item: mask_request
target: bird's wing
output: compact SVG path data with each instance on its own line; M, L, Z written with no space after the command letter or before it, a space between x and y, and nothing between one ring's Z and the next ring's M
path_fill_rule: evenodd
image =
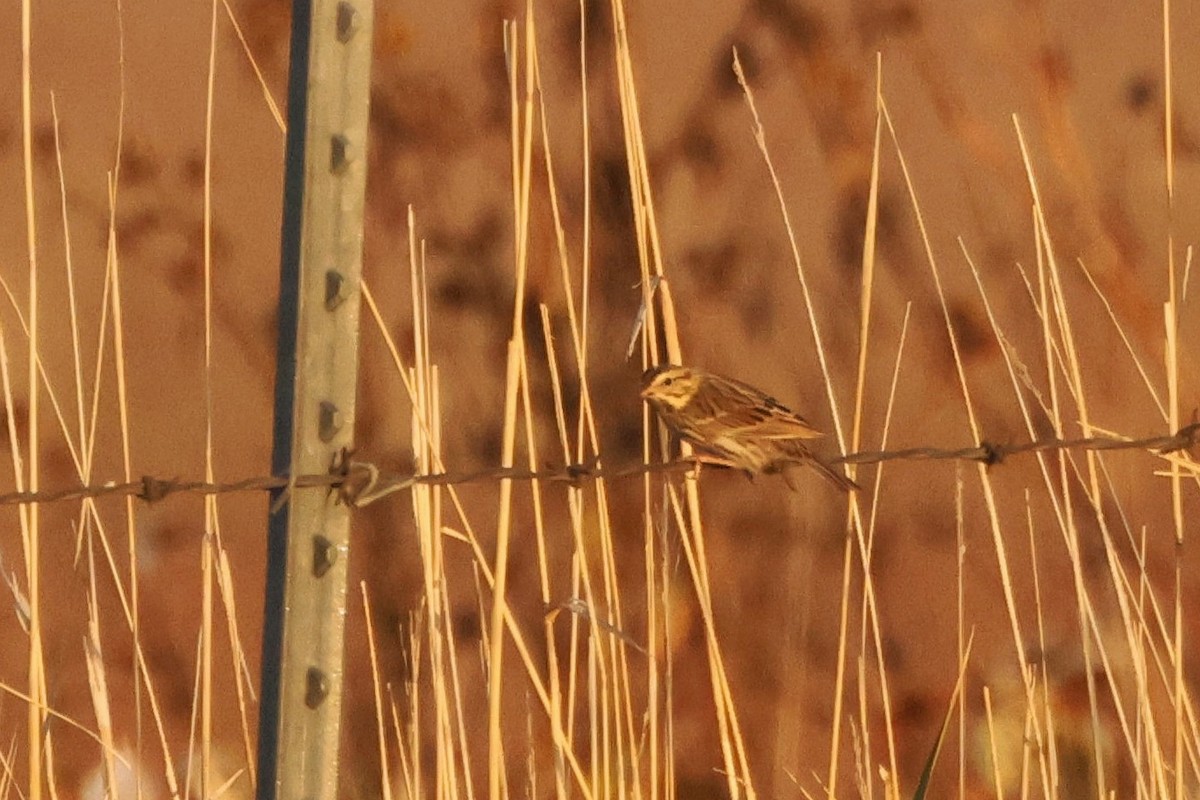
M814 428L802 418L794 414L773 416L765 420L753 429L755 434L768 439L814 439L824 437L823 433Z
M823 434L814 428L802 417L781 404L773 398L746 384L729 379L730 389L736 389L740 397L732 398L739 402L730 402L731 398L722 396L722 389L711 385L704 385L697 392L691 403L699 405L707 425L711 425L713 429L731 434L749 434L768 439L805 439L820 438Z

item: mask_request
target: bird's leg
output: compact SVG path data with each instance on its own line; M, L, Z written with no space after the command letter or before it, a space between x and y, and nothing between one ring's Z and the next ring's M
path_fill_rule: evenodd
M710 466L722 469L732 469L740 471L744 474L749 482L753 483L755 475L753 471L746 468L733 460L696 449L691 457L696 465L696 475L699 479L700 470L702 466Z

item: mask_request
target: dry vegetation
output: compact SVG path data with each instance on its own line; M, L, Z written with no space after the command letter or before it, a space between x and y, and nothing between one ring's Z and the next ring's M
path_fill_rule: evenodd
M893 462L856 469L863 491L845 500L813 482L801 497L785 498L781 483L706 471L567 483L530 481L415 486L361 508L349 650L344 795L396 797L915 797L931 767L937 796L1185 798L1200 793L1200 731L1194 704L1196 566L1190 526L1199 476L1190 453L1047 451L998 466ZM511 245L501 277L470 275L450 291L438 263L455 245L424 238L422 198L373 187L379 218L403 221L403 255L369 234L364 323L362 452L427 474L478 465L621 464L669 458L669 444L646 411L632 429L634 378L645 364L702 360L688 337L702 339L712 367L780 386L771 359L804 364L801 398L830 432L827 452L1103 435L1140 437L1186 425L1195 405L1190 241L1176 229L1175 141L1160 142L1162 258L1142 256L1134 280L1121 227L1047 190L1044 150L1052 152L1056 182L1074 158L1049 76L1036 141L1019 114L1000 135L960 109L945 123L1023 202L1021 254L976 247L928 210L883 59L858 65L879 82L850 116L816 105L813 126L832 163L839 123L859 156L831 171L834 191L852 186L849 279L802 255L813 230L777 160L778 93L765 103L743 49L721 49L737 114L730 145L693 114L677 151L648 148L641 71L621 0L574 17L576 73L549 75L541 2L512 10L489 99L510 135L510 215L465 260ZM0 753L0 796L252 796L263 498L230 512L231 497L178 502L191 520L181 556L147 555L148 529L166 524L136 501L9 508L3 545L11 611L1 675L7 744ZM0 362L14 490L132 478L159 465L135 461L131 442L184 431L142 430L130 397L130 350L154 347L140 323L124 253L130 143L118 141L107 183L107 235L94 274L79 275L78 209L55 115L47 146L35 148L33 79L26 71L20 140L28 249L28 271L12 251L0 267L7 306L0 318ZM659 174L709 148L734 148L767 191L753 208L780 245L768 277L684 270L661 228ZM204 461L158 463L222 478L222 415L241 391L213 347L214 335L260 349L270 334L236 322L214 220L213 136L218 81L210 63L204 152L193 165L201 187L197 270L176 289L202 307L202 380L192 385ZM376 98L376 184L405 173L399 140L463 135L435 117L402 118L384 87ZM212 43L263 59L272 3L212 6ZM721 290L731 282L787 331L770 344L732 323L722 332ZM810 98L823 96L837 56L815 33L799 62ZM162 612L163 581L198 596L178 614ZM401 48L395 12L381 9L378 49ZM608 225L614 181L627 206L618 248ZM55 249L45 246L49 187L60 188ZM262 444L270 417L264 404L246 413ZM269 99L272 64L251 70ZM743 266L754 248L715 255ZM757 43L746 16L736 41ZM1168 75L1162 114L1174 119ZM157 590L142 587L152 559ZM376 80L400 80L386 63Z

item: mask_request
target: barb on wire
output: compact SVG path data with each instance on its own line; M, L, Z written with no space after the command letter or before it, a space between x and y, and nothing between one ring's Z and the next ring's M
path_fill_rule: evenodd
M653 474L697 471L705 463L703 458L603 467L596 458L586 463L560 465L540 470L513 468L491 468L474 471L421 474L383 470L371 463L352 460L349 453L341 454L327 473L290 476L262 476L227 482L210 482L145 476L135 481L94 484L36 491L17 491L0 494L0 506L133 496L152 504L177 494L213 495L240 492L284 490L284 496L297 489L320 488L337 492L344 502L358 507L387 495L419 485L440 486L509 480L554 482L576 484L596 479L614 480ZM1191 423L1172 435L1130 439L1103 436L1071 439L1051 438L1016 444L998 444L985 441L974 447L943 449L928 447L886 451L862 451L831 459L829 463L866 464L896 461L949 460L972 461L990 466L998 465L1012 455L1072 450L1094 451L1141 450L1163 455L1191 450L1200 438L1200 423Z

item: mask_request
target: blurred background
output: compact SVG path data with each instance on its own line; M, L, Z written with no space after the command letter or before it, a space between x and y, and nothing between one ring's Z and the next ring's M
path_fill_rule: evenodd
M1163 304L1168 297L1169 233L1181 276L1198 232L1200 125L1193 77L1200 73L1200 8L1186 1L1171 5L1175 202L1168 208L1164 147L1163 6L1152 2L677 0L629 6L628 35L663 258L687 361L761 386L832 434L835 426L782 214L731 64L735 47L753 89L812 296L843 428L850 423L858 355L864 232L874 146L878 80L919 202L985 438L1012 444L1029 436L968 257L1028 378L1025 399L1049 399L1036 273L1039 256L1032 197L1015 124L1024 135L1075 332L1091 422L1131 438L1168 432L1167 422L1128 350L1137 353L1159 398L1166 398ZM32 4L33 157L42 359L77 431L66 264L74 268L86 403L95 380L110 216L120 265L133 473L199 478L204 468L203 311L205 115L212 9L206 2L37 1ZM366 274L406 364L413 363L407 209L426 248L433 362L440 364L444 461L456 471L496 465L500 458L505 349L513 318L514 239L512 129L503 21L525 20L521 2L377 2L365 250ZM776 798L819 792L829 759L845 540L842 500L815 479L794 495L782 482L708 470L701 477L714 614L758 792ZM864 487L883 481L871 559L903 786L910 789L937 736L958 672L958 584L963 583L963 619L976 638L964 700L974 743L986 685L1021 718L1019 672L985 497L974 466L937 462L860 469ZM285 0L236 0L216 8L212 163L216 473L231 480L269 470L283 137L268 99L284 104L291 4ZM567 251L577 270L586 245L591 267L590 380L606 464L642 459L641 358L625 355L643 297L608 3L534 3L546 127ZM905 310L912 309L887 447L975 445L915 211L887 129L883 133L871 342L866 365L863 448L879 448ZM1020 455L992 470L1025 642L1058 694L1060 729L1091 730L1073 572L1036 459ZM184 496L137 510L141 638L177 757L188 753L199 619L202 500ZM400 686L415 673L407 641L424 592L408 495L399 493L356 512L351 572L370 592L383 678ZM86 725L93 712L80 643L87 627L87 559L128 562L121 533L111 554L80 544L77 505L43 509L44 623L50 706ZM678 551L667 546L677 794L715 798L726 793L701 617ZM1130 583L1145 575L1169 610L1178 553L1185 604L1200 590L1194 547L1175 550L1170 488L1152 454L1134 451L1105 456L1105 517L1117 528ZM525 321L535 414L545 422L542 461L559 464L546 347L575 380L545 160L536 152ZM29 279L21 160L20 15L12 8L0 18L0 175L0 273L24 308ZM376 328L363 325L359 456L400 471L412 467L410 403ZM221 499L222 533L236 590L238 630L257 684L267 498L240 494ZM376 796L379 766L360 597L351 591L343 780L346 797ZM611 485L609 509L629 638L645 639L641 481ZM1120 629L1119 604L1095 511L1080 490L1062 504L1079 515L1082 579L1094 583L1098 631ZM482 628L470 551L446 544L456 644L476 675ZM516 615L533 631L542 623L528 497L519 490L509 587ZM98 602L110 691L118 698L133 692L132 646L117 590L101 580ZM119 478L122 459L111 339L102 345L95 478ZM54 770L64 796L97 791L95 747L65 725ZM17 441L29 434L23 320L6 300L0 318L13 376ZM71 452L43 398L42 486L77 484ZM231 667L220 669L219 745L231 776L244 760ZM1197 406L1193 300L1182 294L1179 366L1184 423ZM555 494L546 513L561 602L571 599L567 503ZM22 547L16 507L0 509L0 558L18 574ZM496 486L463 490L491 554ZM25 679L25 645L0 649L0 680L19 687ZM842 727L846 760L865 734L880 748L878 715ZM989 796L990 767L966 744L969 793ZM0 730L22 731L25 704L10 696L0 703ZM132 748L133 706L115 705L119 745ZM0 617L8 642L25 642L16 612ZM508 706L541 715L514 679ZM484 681L466 682L467 708L484 708ZM547 305L556 338L543 339L538 304ZM1034 413L1037 435L1053 435L1047 416ZM526 737L524 711L511 720L512 736ZM1106 730L1117 730L1111 705L1100 704ZM119 530L122 504L101 503ZM509 780L517 787L526 768L516 757ZM830 457L843 441L833 434L820 447ZM1192 614L1183 640L1200 634ZM863 625L856 599L851 631Z

